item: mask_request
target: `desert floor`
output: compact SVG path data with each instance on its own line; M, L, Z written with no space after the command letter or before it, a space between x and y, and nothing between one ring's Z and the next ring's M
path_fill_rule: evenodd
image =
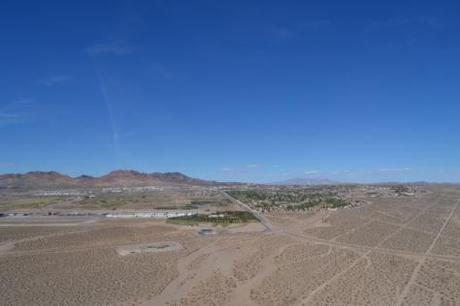
M146 220L86 221L57 224L50 221L36 222L27 226L21 223L3 223L0 227L0 304L7 305L234 305L460 305L460 188L452 186L429 186L429 192L410 198L372 198L369 204L359 207L303 214L287 214L265 215L273 224L271 232L258 223L213 228L212 234L200 235L199 230L210 226L185 226L168 224L163 221Z

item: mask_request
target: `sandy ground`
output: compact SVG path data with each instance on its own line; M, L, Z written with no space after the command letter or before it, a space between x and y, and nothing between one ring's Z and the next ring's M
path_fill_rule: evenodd
M271 231L257 223L213 228L213 235L199 235L199 230L210 226L179 226L153 220L122 220L87 223L82 222L65 226L53 226L48 222L31 226L4 226L0 228L0 279L1 305L268 305L460 305L460 187L429 187L432 192L413 198L372 199L372 203L358 208L298 215L294 214L266 215L274 227ZM128 251L128 255L120 256L119 249ZM163 251L143 252L147 250L158 249Z

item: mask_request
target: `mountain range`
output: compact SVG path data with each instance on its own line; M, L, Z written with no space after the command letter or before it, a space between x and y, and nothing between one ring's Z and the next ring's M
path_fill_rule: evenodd
M179 172L171 172L159 173L161 172L146 173L133 170L115 170L105 175L97 176L82 175L77 177L73 177L53 171L34 171L21 174L6 174L0 175L0 190L18 190L24 190L46 188L87 188L110 187L162 186L220 186L240 183L226 183L208 180L193 178ZM337 182L324 178L296 178L273 183L270 185L330 185L337 184Z
M30 172L23 174L6 174L0 175L0 189L26 189L49 188L72 188L85 187L89 188L100 187L124 187L147 186L162 186L181 185L210 186L222 184L217 182L193 178L178 172L154 173L145 173L132 170L116 170L102 176L97 177L85 175L73 177L53 171L46 172L38 171Z

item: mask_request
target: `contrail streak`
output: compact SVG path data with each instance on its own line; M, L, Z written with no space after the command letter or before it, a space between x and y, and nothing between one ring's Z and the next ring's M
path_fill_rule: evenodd
M112 140L113 148L115 155L118 155L119 150L119 146L118 142L119 136L117 126L114 117L112 103L111 105L110 100L107 92L107 88L104 81L95 64L92 56L90 56L97 78L98 83L100 91L101 91L105 106L105 107L107 111L111 126L112 136Z

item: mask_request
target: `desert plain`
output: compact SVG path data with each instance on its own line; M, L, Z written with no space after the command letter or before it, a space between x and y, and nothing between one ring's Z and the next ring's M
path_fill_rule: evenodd
M271 210L236 193L218 190L183 193L173 205L197 205L186 209L219 216L219 211L233 210L254 213L258 219L226 223L212 222L211 218L195 220L143 218L109 218L98 215L56 217L55 213L70 205L72 212L79 207L74 203L54 199L48 207L21 207L13 212L53 210L49 215L0 217L0 305L460 305L460 187L455 185L425 185L417 186L415 192L389 194L374 192L378 187L354 187L349 196L355 204L337 207L323 206L297 210L283 204ZM139 201L127 204L127 208L152 208L143 206L159 198L148 195L145 202ZM212 199L187 201L187 197L212 194ZM94 200L86 198L83 208L92 207ZM270 197L285 198L278 196L279 190L270 190ZM163 195L162 205L171 208ZM10 197L4 197L4 203L13 203ZM8 205L4 212L11 211L15 205ZM124 212L123 207L114 212ZM112 203L105 200L104 205Z

